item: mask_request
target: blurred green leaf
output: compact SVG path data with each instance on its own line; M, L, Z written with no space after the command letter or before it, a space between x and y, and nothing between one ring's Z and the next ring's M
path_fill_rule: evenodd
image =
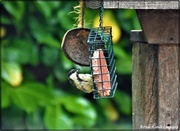
M73 125L72 127L72 122L70 118L64 113L59 105L50 105L48 106L47 106L45 111L44 120L45 126L49 129L72 129Z
M69 12L70 11L65 8L64 9L64 10L64 11L59 10L57 14L57 17L60 25L61 25L63 29L68 30L72 28L73 28L73 26L75 22L76 21L71 18L72 17L67 17L67 16Z
M39 11L47 18L48 18L52 15L52 11L57 8L60 4L62 2L55 2L57 1L52 2L46 1L47 2L43 1L38 1L34 2Z
M114 53L117 58L123 58L127 57L127 53L121 48L119 46L115 45L114 48Z
M61 63L64 69L68 70L72 69L74 64L73 63L72 61L65 56L65 53L64 55L61 49L60 54L61 61L63 61L63 63Z
M39 11L46 17L48 17L46 18L50 17L51 13L51 9L49 5L49 2L39 1L35 2L34 2Z
M128 74L132 73L132 59L131 55L127 54L124 50L117 46L114 46L114 51L116 58L117 56L116 61L116 68L117 66L116 71L119 73L124 74Z
M25 3L21 1L11 2L7 1L9 2L5 1L4 0L3 4L7 11L16 18L17 21L20 21L23 17L23 16L25 9Z
M54 67L53 72L55 76L60 82L64 82L67 81L67 73L64 69L61 63L59 62L58 61Z
M23 78L22 77L22 71L20 66L18 65L20 64L10 62L8 63L2 62L1 71L2 71L1 74L2 78L8 83L13 86L17 86L21 84Z
M12 24L12 21L8 18L6 18L8 17L2 14L1 15L1 23L4 24Z
M54 37L49 34L46 34L42 37L39 35L38 41L43 44L45 44L49 45L53 47L60 48L60 44Z
M118 59L116 62L116 66L117 68L116 69L117 73L124 74L131 74L132 72L132 66L131 57L129 56L130 57Z
M37 99L30 95L27 95L27 93L21 93L21 91L19 91L19 89L15 91L14 91L12 95L13 95L13 98L12 99L14 104L19 107L19 108L24 110L29 113L34 111L34 110L38 108L37 105L38 107Z
M55 87L54 84L54 74L53 76L52 74L48 76L46 80L46 83L47 87L51 89Z
M2 49L2 57L4 61L17 62L15 63L24 64L29 64L27 63L33 64L33 65L38 63L39 62L38 55L38 50L37 46L36 46L31 43L32 42L26 39L24 39L18 40L20 39L15 39L11 41L9 41L8 40L9 44L8 46L3 46Z
M136 16L137 17L133 17L132 21L133 19L133 27L134 25L133 30L142 30L141 25L140 25L138 17Z
M12 95L12 99L14 103L15 104L20 108L25 110L27 112L31 112L35 110L39 106L45 106L49 104L56 103L56 100L52 92L42 84L40 83L39 83L28 82L23 84L16 89L14 91Z
M41 44L45 44L56 48L60 48L60 42L56 40L56 39L53 35L53 34L49 32L47 28L45 28L47 25L40 23L43 21L37 21L39 20L33 17L30 19L32 20L30 24L29 24L31 31L32 34L37 41Z
M131 98L128 94L124 92L116 91L115 100L116 104L117 102L118 108L119 108L122 113L123 111L123 114L127 115L131 115L131 109L132 111L131 106L132 102L131 104Z
M59 50L57 48L46 46L45 45L42 49L42 62L47 66L52 66L58 61L59 55Z
M1 107L4 108L8 107L9 106L11 101L10 100L10 89L11 87L6 83L2 81L1 82Z
M99 10L95 10L91 11L93 10L89 8L85 8L85 27L88 28L92 28L93 26L93 20L95 20L91 18L95 18L98 14L99 16ZM89 15L86 15L87 14Z
M69 112L74 114L74 116L72 117L74 125L78 127L84 128L87 127L91 127L95 124L97 116L96 112L92 105L85 99L81 97L72 96L68 96L63 99L63 104L66 110L69 111Z
M24 118L25 114L24 111L19 109L17 106L12 105L8 108L2 109L1 112L1 117L2 119L1 124L4 126L0 129L5 130L12 130L19 129L17 130L24 129L27 127L24 124L25 120L24 122Z
M26 121L27 129L34 130L32 129L36 130L40 129L44 129L44 125L42 119L41 113L40 110L36 110L33 112L28 114L26 118Z
M125 31L128 33L130 33L131 30L136 30L141 29L140 26L140 24L139 24L135 10L128 9L126 10L120 10L119 13L118 17L117 17L119 20L121 24L121 26L124 30Z
M97 107L96 107L98 111L98 117L100 115L105 116L100 119L99 117L100 121L101 122L103 122L100 124L104 125L102 124L108 121L110 121L110 117L109 119L110 115L109 117L110 113L107 107L107 105L110 103L112 103L111 99L99 99L97 100L98 104ZM103 108L103 112L102 110Z
M127 10L122 10L123 13L122 14L123 18L126 19L131 19L134 15L135 11L134 13L134 10L129 10L131 9Z

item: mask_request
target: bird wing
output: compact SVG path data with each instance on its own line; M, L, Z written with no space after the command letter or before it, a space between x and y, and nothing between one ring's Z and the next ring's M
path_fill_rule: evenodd
M92 75L90 74L80 74L78 75L81 80L86 81L92 81Z
M90 74L80 74L78 75L80 80L81 79L82 79L81 88L80 90L84 91L86 93L91 93L92 91L93 86L92 79L92 75Z

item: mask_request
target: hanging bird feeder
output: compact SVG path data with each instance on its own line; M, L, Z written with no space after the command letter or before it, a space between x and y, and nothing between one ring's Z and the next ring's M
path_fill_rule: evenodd
M75 63L84 66L89 66L89 54L88 50L89 46L87 43L88 36L90 31L90 29L84 27L85 22L84 19L85 12L84 9L84 0L81 0L79 6L74 7L75 9L75 11L74 12L78 14L78 22L77 26L78 28L71 29L65 33L64 38L63 36L62 44L61 46L63 51L67 58L68 58ZM79 9L76 9L77 8Z
M117 84L116 78L117 80L117 76L115 73L116 68L115 67L115 63L113 47L112 38L112 28L109 26L103 27L103 15L104 11L103 0L101 0L100 19L100 23L99 27L91 29L90 33L89 34L87 43L89 44L89 53L91 73L93 77L93 94L95 99L102 98L113 98L116 90Z

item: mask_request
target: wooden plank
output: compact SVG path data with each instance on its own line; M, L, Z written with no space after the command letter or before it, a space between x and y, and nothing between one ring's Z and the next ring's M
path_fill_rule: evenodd
M137 10L137 14L141 25L145 36L146 36L147 42L150 44L180 44L180 20L179 22L180 16L180 10Z
M178 9L180 8L178 6L179 2L178 0L174 1L165 1L161 0L163 1L157 0L158 1L154 0L155 1L151 0L143 0L145 1L141 0L121 0L117 1L105 1L104 3L104 7L107 8L120 8L118 9L122 8L135 9Z
M159 46L158 55L159 66L158 69L159 72L158 77L158 91L159 93L158 98L159 102L158 111L158 119L159 125L161 125L168 128L178 127L180 120L179 114L180 114L179 104L180 100L180 95L179 93L180 87L180 47L179 45L161 45Z
M179 4L180 3L179 0L104 0L104 8L111 9L122 9L126 8L131 9L180 9ZM93 8L91 9L96 9L100 7L100 4L96 4L101 0L85 0L86 2L86 7ZM93 3L93 4L91 3L92 1Z
M149 127L149 128L153 126L157 126L157 108L158 110L157 103L157 98L156 100L157 94L157 78L156 80L157 72L157 45L149 45L141 42L141 43L138 42L133 44L133 65L132 82L132 86L133 114L133 129L145 129Z

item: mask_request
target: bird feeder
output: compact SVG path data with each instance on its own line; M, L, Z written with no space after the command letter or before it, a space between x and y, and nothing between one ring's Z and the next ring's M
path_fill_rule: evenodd
M89 53L91 73L93 77L93 95L95 99L102 98L110 98L114 97L115 92L117 85L117 80L116 82L117 76L115 73L116 68L115 67L115 63L113 47L112 38L112 28L109 26L104 27L102 26L103 20L102 21L103 15L103 1L101 1L100 23L100 26L96 28L92 28L89 34L87 43L89 44Z

